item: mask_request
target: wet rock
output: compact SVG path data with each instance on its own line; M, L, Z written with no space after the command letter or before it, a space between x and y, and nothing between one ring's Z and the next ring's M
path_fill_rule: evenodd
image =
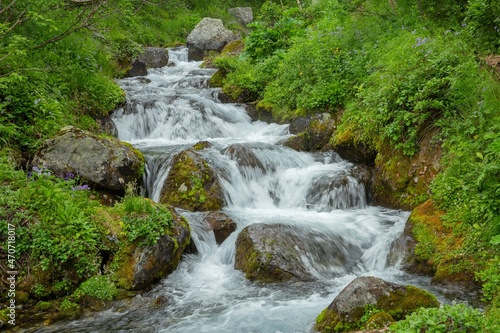
M190 229L185 219L176 213L174 209L170 209L173 218L173 227L157 240L154 245L141 246L137 240L134 243L127 246L122 246L115 256L115 263L118 268L115 272L113 278L120 287L127 289L137 290L149 287L152 283L165 277L174 271L178 264L182 254L190 241Z
M264 174L266 170L264 166L255 154L251 148L246 145L238 144L233 144L226 149L223 153L233 160L237 162L240 167L244 167L256 169L260 169Z
M236 242L235 268L243 271L248 279L263 282L308 281L314 280L311 270L320 275L329 277L340 276L352 271L356 262L363 254L362 249L350 243L338 235L326 234L316 230L281 224L255 224L244 228L238 236Z
M281 143L283 145L299 151L320 151L328 144L335 128L335 122L330 113L322 113L321 114L309 115L295 119L290 125L289 129L291 134L298 134L295 136L287 139Z
M36 154L32 162L33 166L44 167L50 170L56 175L63 177L70 173L79 176L83 182L97 188L117 193L123 193L125 188L126 184L140 182L144 169L144 159L141 153L130 145L115 139L101 137L74 127L70 126L64 128L53 138L45 141Z
M228 238L231 233L235 231L237 226L235 222L231 218L225 214L221 212L210 212L206 215L205 220L210 230L213 230L217 244L221 244L224 240Z
M142 61L136 59L132 64L131 68L126 72L125 77L148 76L147 75L148 73L146 64Z
M231 8L228 10L230 14L234 17L241 26L246 27L249 23L253 22L253 12L251 7L234 7L236 8Z
M191 211L209 211L220 210L225 204L225 200L220 182L217 175L210 165L194 149L184 151L174 156L171 169L167 178L164 183L160 197L160 203L168 203L176 207L182 208Z
M370 165L374 165L377 154L375 151L364 144L355 142L350 140L339 144L333 145L332 148L334 150L344 159L353 163L360 164Z
M248 279L263 282L307 281L311 281L315 279L308 271L300 259L301 254L300 247L303 247L299 238L290 233L290 229L286 225L276 224L269 225L263 224L257 224L246 227L238 236L236 243L236 247L235 268L243 271Z
M234 40L240 39L240 37L230 30L224 27L222 20L210 18L203 18L195 27L188 36L186 44L189 50L188 58L191 60L200 61L211 51L221 52L225 45Z
M438 307L439 303L433 295L425 291L413 286L405 286L385 281L381 279L373 277L358 277L345 287L328 307L318 316L315 327L316 330L322 333L345 332L354 331L362 328L361 318L371 309L375 307L388 315L380 322L385 322L389 323L391 317L395 320L400 320L404 318L421 307Z
M147 68L159 68L167 66L169 60L168 53L167 49L163 48L155 47L144 47L142 53L138 58L138 61L144 63Z

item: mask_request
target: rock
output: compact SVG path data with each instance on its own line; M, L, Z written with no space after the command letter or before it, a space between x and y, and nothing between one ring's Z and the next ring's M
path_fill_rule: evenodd
M437 136L437 128L426 131L419 143L419 150L414 156L406 156L401 153L394 152L389 144L383 144L379 150L375 162L374 193L374 204L397 209L411 210L428 199L430 184L441 169L440 161L442 154L442 148Z
M44 167L48 169L58 176L63 177L70 173L79 176L83 182L94 187L117 193L123 193L126 185L130 183L141 182L144 169L144 158L141 153L130 145L115 139L101 137L74 127L70 126L64 128L53 138L46 140L37 152L32 162L33 166Z
M159 238L154 245L138 246L138 240L128 246L122 246L119 251L115 256L116 267L118 267L114 274L114 279L121 288L136 290L147 288L153 283L165 277L175 270L186 247L190 241L190 229L185 219L176 213L174 209L169 209L174 219L172 229Z
M335 128L335 121L329 113L320 113L322 114L309 115L295 119L290 125L289 129L291 134L297 134L297 136L288 138L284 141L281 144L299 151L320 151L328 144Z
M403 233L393 246L395 253L404 253L404 258L402 264L404 270L413 274L426 275L432 276L432 283L450 286L458 286L467 288L471 292L481 288L476 282L474 269L475 265L473 258L466 255L459 251L463 243L463 239L454 233L452 229L444 225L442 217L445 213L435 208L434 203L430 200L427 201L415 208L408 219ZM450 255L443 257L441 253L451 253ZM459 262L460 267L453 268ZM452 253L457 253L454 257Z
M144 47L142 54L138 56L138 61L144 63L147 68L159 68L167 66L169 60L168 53L167 49L163 48L155 47Z
M126 72L125 77L145 76L147 76L148 73L146 64L142 61L138 60L135 60L132 65L130 69Z
M231 233L235 231L237 226L235 222L231 218L225 214L221 212L210 212L206 215L205 219L210 231L211 229L214 233L217 244L221 244L224 240L228 238Z
M300 237L291 232L292 230L286 226L281 224L256 224L244 228L238 236L236 243L236 247L235 268L243 271L248 279L263 282L307 281L311 281L315 279L308 271L300 259L301 253L299 248L303 248L300 241Z
M182 152L174 156L171 169L167 178L164 183L160 197L160 203L166 203L191 211L210 211L219 210L226 204L221 185L217 175L207 162L197 153L195 149L190 149Z
M395 320L400 320L404 318L421 307L438 307L439 303L433 295L425 291L413 286L405 286L385 281L381 279L373 277L358 277L342 290L334 300L318 317L316 322L315 329L321 333L346 332L354 331L363 328L364 324L361 320L363 316L374 309L387 314L379 318L379 323L390 323L392 318ZM371 322L376 325L375 321L377 318L373 318Z
M339 235L328 234L314 229L282 224L254 224L243 229L237 238L236 243L235 268L243 271L248 279L263 282L309 281L316 280L311 271L326 277L342 276L355 270L356 264L363 254L364 250L359 246L349 242Z
M224 150L223 154L228 156L232 160L236 161L239 166L254 169L259 169L262 173L266 173L266 169L254 152L248 145L236 144L231 144L228 148Z
M220 52L227 43L241 38L235 34L224 27L222 20L210 18L203 18L195 27L188 36L186 44L189 50L188 58L191 60L200 61L208 54L208 51L215 51Z
M340 144L336 144L331 148L340 155L344 159L353 163L360 164L370 165L374 165L377 154L374 150L362 143L358 143L353 141L347 141Z
M231 8L228 10L230 14L234 17L241 26L246 27L249 23L253 22L253 12L251 7L234 7L236 8Z

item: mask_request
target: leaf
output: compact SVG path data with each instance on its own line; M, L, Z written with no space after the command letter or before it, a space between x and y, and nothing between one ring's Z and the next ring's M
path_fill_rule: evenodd
M478 157L482 160L484 160L484 159L483 155L479 152L476 152L476 156Z
M499 245L500 243L500 233L499 235L493 236L490 241L490 244L495 245Z

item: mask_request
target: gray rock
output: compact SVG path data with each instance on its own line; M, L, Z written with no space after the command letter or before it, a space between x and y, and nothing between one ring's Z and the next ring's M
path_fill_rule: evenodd
M159 68L167 66L169 60L168 53L167 49L163 48L155 47L145 47L142 54L138 58L139 61L144 63L147 68Z
M397 320L403 319L407 316L421 307L438 307L439 303L434 295L413 286L406 286L384 281L384 280L373 277L358 277L345 287L334 300L322 313L318 318L315 329L320 332L344 332L346 327L351 331L361 328L362 324L360 320L366 313L368 306L373 306Z
M335 128L335 122L332 116L328 113L319 113L321 114L309 115L295 119L289 126L290 133L297 135L284 140L281 144L290 148L300 151L317 151L324 150L324 147L328 145L331 137Z
M245 27L250 23L253 21L253 12L251 7L238 7L234 8L231 8L228 10L230 14L234 16L238 23L244 27Z
M146 76L148 74L147 69L147 67L145 63L139 60L135 60L132 65L132 66L127 72L125 76L128 77L142 76Z
M214 51L221 52L225 45L232 41L239 39L240 37L230 30L224 27L222 20L210 18L203 18L196 26L190 34L188 35L186 44L189 50L188 58L191 60L203 60L204 56L210 51Z
M126 184L141 181L144 165L144 159L141 153L129 145L115 139L100 137L72 126L64 127L54 138L46 140L37 152L32 162L33 166L44 167L50 170L56 175L63 177L70 172L79 176L83 182L95 187L113 192L123 193Z

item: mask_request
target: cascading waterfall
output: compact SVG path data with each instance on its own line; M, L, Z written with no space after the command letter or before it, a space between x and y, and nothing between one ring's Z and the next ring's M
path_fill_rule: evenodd
M270 124L260 121L252 122L242 105L220 103L217 98L218 90L208 88L208 81L215 70L199 68L200 62L187 62L187 48L170 50L170 63L167 67L151 70L149 76L123 79L120 83L127 95L127 105L115 111L113 118L120 139L131 143L144 153L147 164L145 194L158 202L162 185L168 174L173 155L203 140L211 143L210 147L199 152L217 173L223 187L227 205L223 211L238 223L237 230L220 245L216 244L213 233L206 231L202 221L203 213L181 212L190 222L198 253L185 255L178 268L151 291L96 315L60 326L45 328L39 332L190 332L273 333L310 332L316 317L345 285L358 275L376 275L387 280L408 282L409 277L388 263L390 244L402 232L408 213L368 205L364 187L355 177L352 164L342 160L335 152L307 153L294 151L277 143L290 136L287 125ZM234 269L235 241L239 232L248 225L281 223L291 229L292 236L304 240L305 250L300 259L317 281L310 282L261 285L246 280L243 273Z

